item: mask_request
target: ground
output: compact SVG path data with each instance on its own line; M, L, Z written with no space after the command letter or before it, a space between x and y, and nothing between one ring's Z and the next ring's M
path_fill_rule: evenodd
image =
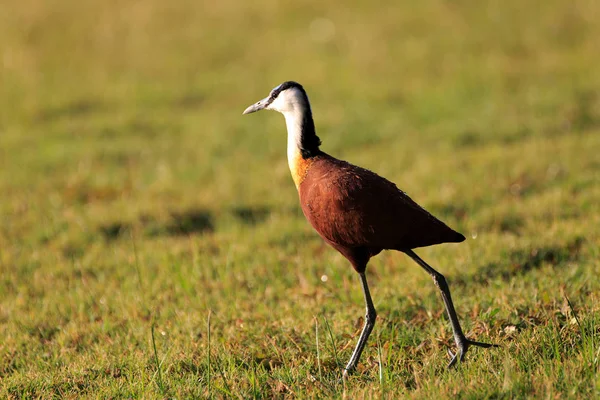
M600 23L600 3L591 0L507 2L426 0L422 2L312 1L120 1L29 0L0 4L0 390L1 398L205 398L339 397L354 398L592 398L600 396L600 235ZM358 277L345 259L325 245L304 219L287 165L285 124L281 115L265 112L242 117L241 112L286 79L300 81L310 95L318 133L326 152L375 171L393 181L419 203L467 237L465 242L421 249L416 252L447 277L466 334L476 340L499 343L500 349L471 349L458 369L446 370L448 348L455 349L439 295L430 277L403 254L387 252L373 259L367 271L379 319L355 375L343 384L338 379L357 339L365 310Z

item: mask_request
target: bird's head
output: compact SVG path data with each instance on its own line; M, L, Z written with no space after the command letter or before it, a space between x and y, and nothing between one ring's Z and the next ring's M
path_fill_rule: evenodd
M287 81L274 88L267 97L248 107L243 113L244 114L252 113L264 109L277 111L283 114L302 112L306 110L310 110L310 105L305 90L299 83L291 81Z

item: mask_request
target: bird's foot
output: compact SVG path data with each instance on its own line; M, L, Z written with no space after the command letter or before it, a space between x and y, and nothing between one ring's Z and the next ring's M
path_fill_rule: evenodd
M352 373L354 372L354 368L351 368L345 367L343 371L342 380L343 381L347 381L347 380Z
M350 373L347 369L344 369L343 372L342 378L342 382L347 381L348 378Z
M458 360L461 362L463 362L465 355L468 350L469 346L475 346L485 348L495 347L499 347L499 345L473 341L464 337L457 341L458 350L454 355L448 348L448 353L451 359L447 367L450 368L454 366Z

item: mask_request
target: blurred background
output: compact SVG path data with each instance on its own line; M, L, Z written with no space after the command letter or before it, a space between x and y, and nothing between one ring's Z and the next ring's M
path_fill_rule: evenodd
M307 88L325 150L396 178L433 148L506 143L524 138L566 135L585 130L598 124L600 74L595 67L599 62L600 30L596 21L598 7L594 1L487 2L465 1L384 2L375 6L365 2L292 2L268 1L244 2L150 1L86 2L29 0L2 3L0 27L1 70L0 105L2 134L0 183L2 190L34 195L27 201L78 201L69 197L108 197L112 204L131 199L147 204L171 196L172 204L182 201L199 203L280 202L282 189L285 204L292 198L285 156L285 129L280 117L263 115L241 118L239 112L284 80L297 80ZM110 209L128 213L130 205L110 204Z
M35 380L13 365L24 358L43 370L37 348L63 349L72 364L94 360L112 368L111 351L130 360L134 372L139 348L146 349L150 320L164 327L172 347L188 350L209 309L215 311L215 330L228 344L221 350L235 354L258 345L252 339L279 320L311 333L311 317L319 310L342 310L331 323L338 335L353 330L346 322L362 313L360 294L349 265L317 238L301 215L286 159L286 133L283 117L270 112L241 117L242 111L284 80L296 80L308 91L323 151L378 172L391 180L427 208L470 238L464 246L422 251L434 262L443 262L450 278L473 285L498 282L496 296L482 288L468 293L484 312L505 299L513 298L516 316L552 303L565 281L583 291L596 270L598 211L600 172L600 3L594 0L494 1L248 1L146 1L3 0L0 7L0 328L6 360L4 373L18 389ZM373 263L377 289L383 316L409 312L415 303L402 302L414 287L424 287L425 306L438 310L438 298L428 278L397 256L383 255ZM533 284L548 296L528 297L528 285L507 290L507 283L539 268L540 277L578 261L569 277ZM239 338L240 319L259 322L245 341ZM123 339L113 351L101 346L106 335ZM498 316L508 322L513 314L504 303ZM202 359L202 346L190 352ZM580 301L597 306L598 299Z

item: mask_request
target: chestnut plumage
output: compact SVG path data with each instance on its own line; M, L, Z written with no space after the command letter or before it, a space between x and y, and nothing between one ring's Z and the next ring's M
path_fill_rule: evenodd
M460 242L466 240L463 235L453 230L421 207L391 182L370 171L334 158L324 153L315 156L312 163L299 187L299 195L303 213L316 231L330 244L347 257L358 272L364 271L368 259L385 249L402 251L447 242Z
M375 323L376 315L368 286L365 272L369 259L384 250L397 250L405 253L430 274L440 291L452 328L458 351L451 355L450 368L458 360L462 361L469 346L490 347L495 345L472 341L466 338L461 328L445 278L414 253L412 249L450 242L462 242L466 238L436 218L415 202L392 182L368 170L335 158L321 151L319 147L321 142L316 134L309 100L303 87L296 82L288 81L278 86L264 99L247 108L244 114L266 109L281 112L285 117L288 134L288 162L294 182L298 190L302 211L312 226L325 241L347 258L359 274L367 311L364 326L354 351L344 371L344 376L355 370L362 352Z

